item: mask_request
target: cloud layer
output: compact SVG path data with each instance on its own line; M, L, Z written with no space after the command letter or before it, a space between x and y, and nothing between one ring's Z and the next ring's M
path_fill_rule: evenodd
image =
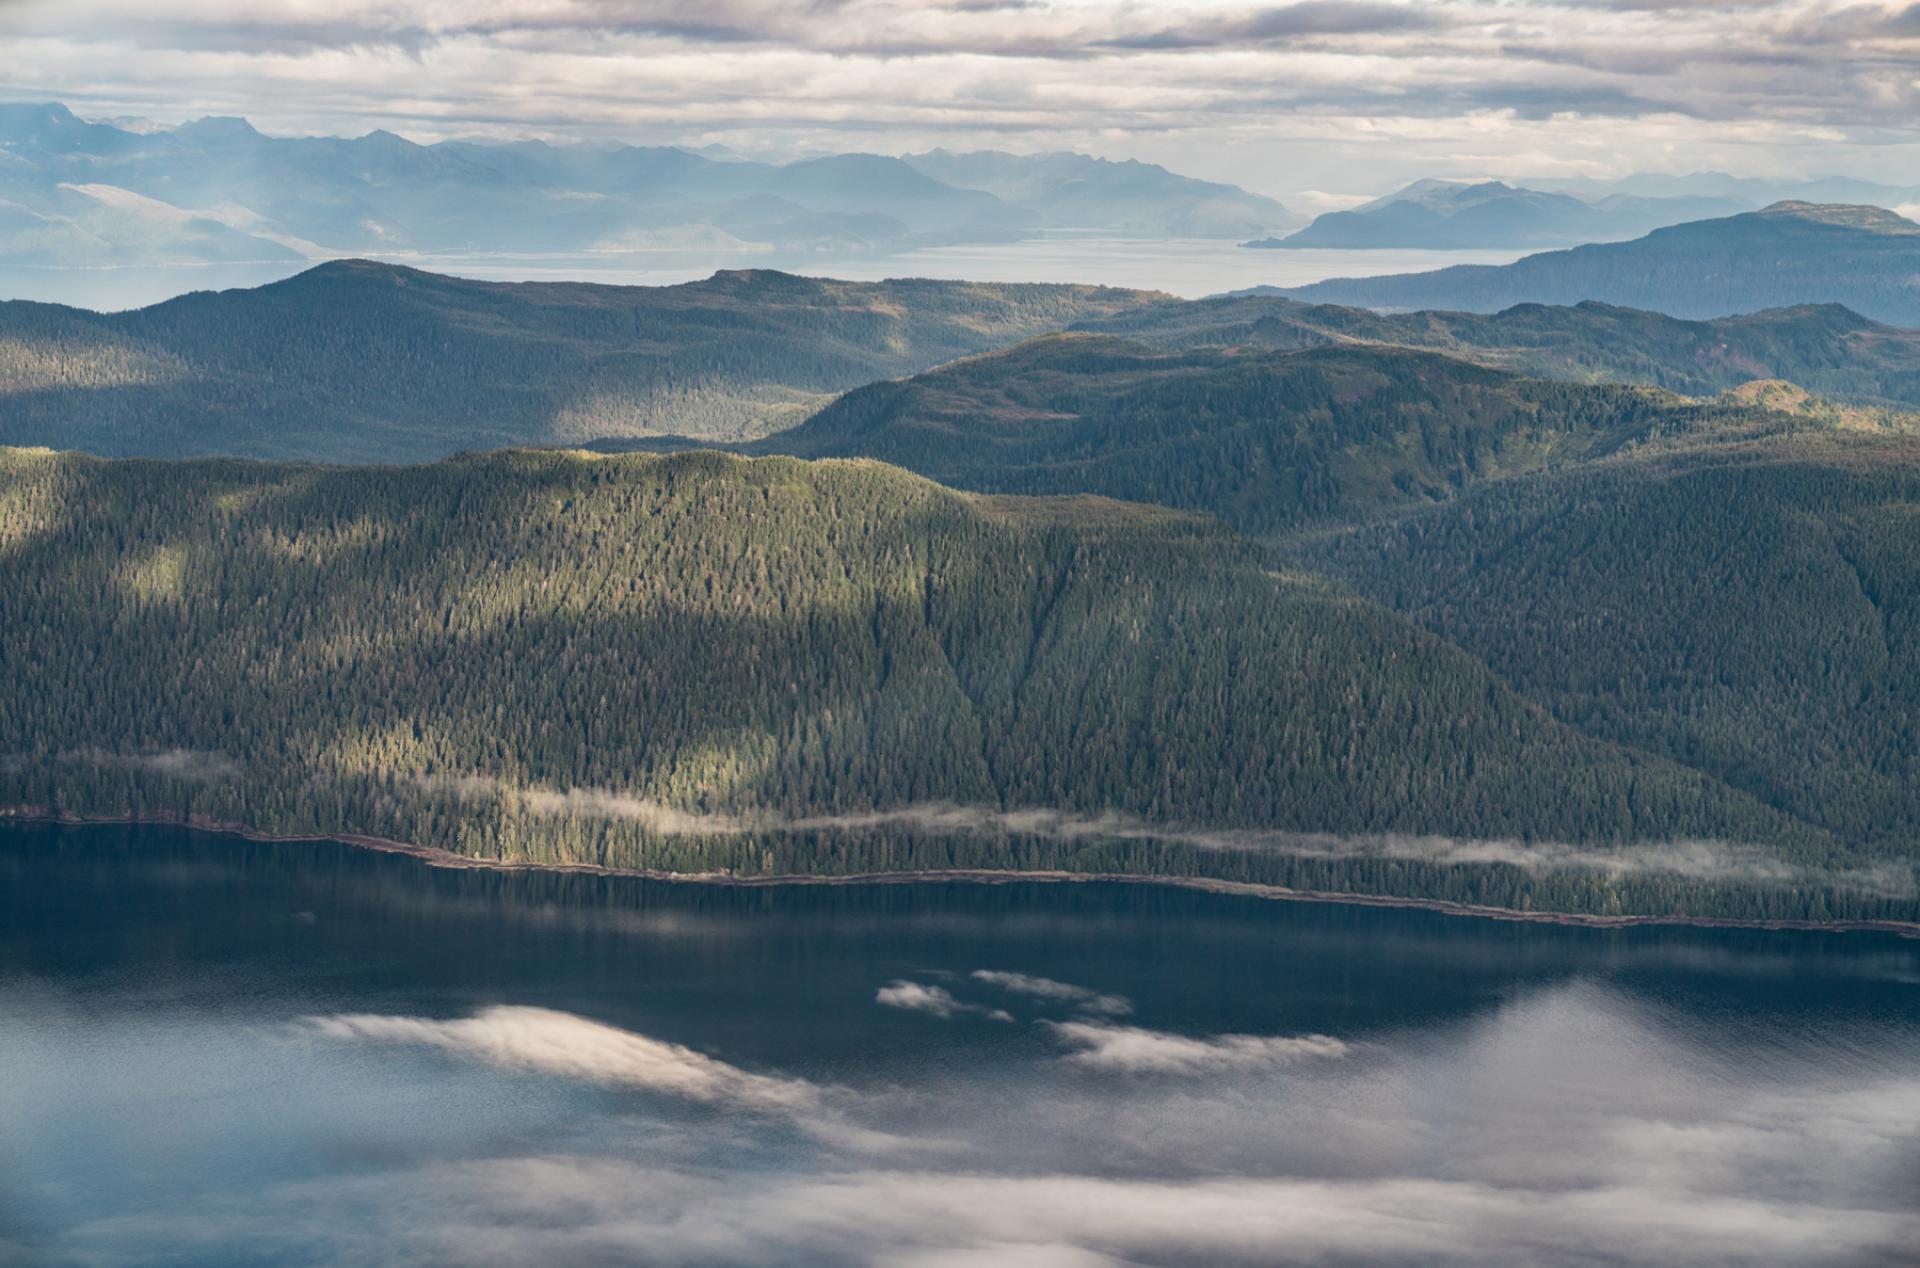
M580 1079L606 1085L668 1094L696 1102L791 1115L819 1111L821 1104L820 1090L803 1081L754 1074L688 1048L566 1013L542 1008L501 1005L487 1008L469 1018L446 1020L370 1014L345 1014L308 1019L312 1033L329 1038L432 1047L502 1068Z
M418 781L430 792L468 800L484 799L534 815L630 820L662 836L723 836L756 833L812 834L880 830L941 835L1001 835L1035 837L1070 843L1136 841L1206 850L1277 853L1316 858L1381 858L1449 865L1506 865L1534 872L1565 870L1600 872L1615 877L1656 871L1701 880L1791 886L1826 884L1896 898L1911 897L1920 881L1920 866L1895 860L1844 872L1816 871L1784 862L1772 852L1736 843L1707 840L1679 840L1600 849L1560 842L1399 835L1346 836L1149 822L1117 811L1087 813L1046 808L1003 809L945 803L921 803L852 814L785 816L762 811L700 812L677 809L643 797L609 790L517 788L483 776L428 777Z
M962 1001L944 988L903 979L891 982L877 991L875 1001L883 1006L908 1011L924 1012L943 1019L966 1013L982 1014L991 1020L1011 1022L1014 1018L1005 1011Z
M719 0L696 7L660 0L351 0L319 7L304 0L267 0L244 9L198 0L156 8L119 0L19 0L0 6L0 30L13 52L0 92L15 98L62 98L98 115L244 113L279 131L394 129L424 138L473 133L727 143L760 150L917 148L936 143L1082 149L1158 160L1274 193L1380 184L1351 169L1358 162L1460 174L1714 167L1809 174L1851 164L1874 176L1920 177L1913 141L1920 112L1920 21L1908 0L1519 0L1293 0L1148 0L1124 5L1075 0Z
M1092 1021L1041 1024L1066 1052L1039 1071L983 1050L976 1079L924 1078L862 1098L840 1089L849 1119L896 1140L935 1125L953 1137L896 1164L819 1139L815 1153L792 1154L765 1119L807 1114L825 1092L804 1081L749 1073L676 1045L545 1009L495 1008L458 1021L359 1015L308 1023L340 1041L429 1045L501 1068L647 1090L747 1113L744 1121L679 1124L593 1113L587 1132L546 1147L454 1159L437 1156L285 1184L243 1201L209 1194L87 1227L74 1245L82 1259L206 1256L211 1249L245 1245L262 1258L417 1264L826 1262L856 1264L1244 1264L1413 1261L1443 1265L1893 1265L1920 1236L1910 1185L1920 1174L1920 1092L1910 1050L1888 1034L1797 1039L1772 1033L1713 1058L1690 1047L1698 1019L1666 1017L1607 989L1578 986L1522 995L1463 1030L1392 1034L1358 1048L1329 1037L1192 1036ZM1116 1084L1081 1072L1182 1076Z
M1079 1011L1112 1016L1124 1015L1132 1011L1132 1002L1123 996L1098 992L1085 987L1045 977L1016 972L978 969L971 973L971 978L1011 993L1047 1002L1067 1005Z
M1266 1069L1303 1060L1341 1057L1350 1050L1345 1042L1325 1035L1311 1035L1298 1037L1241 1035L1193 1037L1139 1028L1078 1021L1045 1023L1054 1036L1073 1051L1069 1059L1086 1068L1132 1074L1188 1074Z

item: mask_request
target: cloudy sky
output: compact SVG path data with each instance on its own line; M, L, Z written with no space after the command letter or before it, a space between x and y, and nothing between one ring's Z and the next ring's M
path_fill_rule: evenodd
M857 149L896 152L932 146L1078 150L1146 159L1288 197L1304 190L1368 191L1414 175L1617 175L1629 170L1858 175L1920 181L1920 4L1912 0L1439 0L1308 0L1271 6L1216 0L254 0L0 0L0 98L63 100L88 117L143 116L170 122L210 113L247 115L266 131L358 133L382 126L422 140L455 135L517 135L730 145L760 154Z

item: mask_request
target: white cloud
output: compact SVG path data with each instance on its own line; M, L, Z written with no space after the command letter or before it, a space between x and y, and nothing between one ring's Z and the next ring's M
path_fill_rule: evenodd
M693 1050L560 1011L505 1005L489 1007L469 1018L447 1020L372 1014L344 1014L307 1019L311 1030L326 1037L432 1047L498 1067L590 1081L606 1085L664 1093L695 1101L758 1111L791 1114L820 1110L820 1090L805 1081L754 1074Z
M11 52L7 96L65 99L94 115L245 113L275 131L361 131L383 125L423 139L473 133L725 143L786 153L803 148L907 150L935 144L1087 149L1116 157L1142 157L1280 194L1333 186L1365 170L1370 193L1415 174L1525 173L1544 160L1567 172L1723 167L1757 175L1806 174L1852 165L1882 178L1920 178L1920 86L1912 73L1917 21L1903 0L1788 0L1754 5L1449 1L1422 4L1145 0L1141 3L928 4L909 0L721 0L705 5L595 0L353 1L335 6L272 0L244 9L206 2L143 7L128 0L29 0L0 8Z
M632 820L661 835L806 834L881 829L928 833L1030 836L1067 842L1138 841L1200 849L1332 858L1357 857L1412 860L1445 865L1504 865L1539 873L1560 870L1596 871L1615 877L1651 872L1787 887L1825 883L1893 897L1909 897L1920 882L1920 866L1892 860L1857 870L1836 872L1791 865L1769 850L1724 841L1687 839L1600 848L1562 842L1405 835L1342 835L1154 822L1116 811L1086 812L1032 807L1009 809L941 803L919 803L852 814L785 816L762 811L704 812L679 810L647 798L611 790L518 788L484 776L427 776L416 781L427 790L464 799L489 799L531 814Z
M958 1014L979 1013L994 1021L1013 1021L1012 1016L1004 1011L961 1001L945 988L904 980L895 980L876 991L875 1003L902 1010L924 1012L943 1019L950 1018Z
M1127 1073L1158 1074L1199 1074L1271 1068L1304 1060L1334 1058L1346 1055L1351 1050L1345 1042L1323 1034L1292 1037L1233 1034L1193 1037L1135 1027L1069 1021L1043 1023L1062 1044L1074 1050L1067 1059L1088 1068Z
M1133 1263L1296 1264L1339 1262L1492 1265L1684 1264L1704 1268L1760 1263L1892 1265L1920 1233L1920 1216L1895 1210L1849 1210L1800 1201L1762 1202L1633 1183L1560 1191L1408 1177L1316 1180L1299 1178L1119 1179L1060 1173L1029 1176L866 1170L819 1176L692 1176L604 1158L558 1155L426 1167L412 1174L287 1190L282 1209L218 1228L221 1244L280 1245L293 1233L322 1228L328 1211L375 1209L384 1219L375 1228L350 1220L325 1230L331 1243L351 1246L350 1262L461 1263L480 1268L528 1263L825 1262L852 1264L1084 1265ZM208 1227L162 1211L101 1231L148 1250L205 1247Z
M979 969L970 974L972 978L1010 992L1052 1002L1069 1004L1082 1011L1118 1016L1132 1012L1132 1003L1123 996L1098 992L1088 988L1043 977L1014 972Z
M817 1090L862 1128L942 1137L941 1148L856 1157L794 1141L778 1096L768 1114L609 1118L597 1105L576 1123L544 1123L532 1144L489 1134L485 1156L449 1161L436 1141L411 1154L344 1157L339 1175L202 1192L73 1229L61 1260L109 1263L251 1261L503 1266L530 1263L1140 1264L1419 1263L1449 1268L1578 1268L1639 1263L1714 1268L1773 1263L1849 1268L1905 1263L1920 1234L1912 1196L1920 1162L1920 1070L1899 1023L1845 1008L1816 1027L1777 1026L1585 980L1544 990L1521 990L1486 1012L1379 1033L1344 1061L1268 1036L1188 1037L1084 1023L1143 1052L1200 1052L1219 1077L1118 1083L1034 1067L1019 1040L958 1070L873 1065L871 1086ZM633 1051L621 1032L563 1014L530 1043L509 1028L384 1017L344 1025L341 1041L424 1043L498 1066L659 1087L658 1067L710 1069L701 1053ZM1688 968L1698 979L1781 969L1728 950L1738 967ZM692 1086L731 1089L747 1073L722 1066ZM1287 1072L1280 1094L1255 1075L1271 1067Z
M113 769L156 774L191 782L220 782L238 777L242 771L241 763L228 755L212 751L177 748L148 753L117 753L95 748L61 754L60 761L106 769Z

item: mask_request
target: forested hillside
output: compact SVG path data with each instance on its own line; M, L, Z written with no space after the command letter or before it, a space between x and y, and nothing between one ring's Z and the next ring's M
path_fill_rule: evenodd
M1328 846L1318 856L1192 836L1229 828L1340 834L1414 834L1607 845L1705 839L1764 844L1770 857L1818 866L1859 861L1836 841L1680 765L1588 740L1524 702L1468 656L1322 581L1277 573L1217 527L1155 509L1084 500L1026 502L961 495L877 464L509 452L411 468L265 467L229 461L158 465L10 450L0 457L0 650L0 801L95 814L188 812L280 832L366 832L498 858L705 869L841 871L903 866L1014 865L1170 871L1578 910L1645 910L1787 915L1905 912L1900 904L1846 887L1756 888L1653 870L1538 872L1510 865L1453 866ZM856 816L933 802L984 814L1043 810L1186 826L1175 843L1000 819L989 833L879 825Z
M1396 314L1330 304L1309 304L1258 294L1154 304L1078 323L1074 329L1120 335L1158 347L1252 346L1287 350L1359 342L1422 348L1532 376L1577 382L1640 383L1694 396L1714 395L1753 380L1787 380L1838 402L1911 408L1920 404L1920 331L1874 323L1837 304L1803 305L1696 322L1589 301L1567 306L1520 304L1495 314L1429 311Z
M196 294L138 311L110 314L20 302L0 304L0 443L76 448L108 455L294 457L333 461L422 461L469 449L664 432L739 438L797 421L841 390L1007 344L1162 296L1092 287L913 281L844 284L769 272L723 272L704 282L668 287L483 283L361 261L346 260L259 289Z
M1674 758L1744 788L1790 813L1853 838L1912 844L1920 835L1920 441L1911 436L1816 433L1635 461L1619 461L1486 487L1449 506L1312 543L1305 554L1484 659L1509 682L1585 732Z
M1428 353L1378 346L1334 346L1293 353L1207 348L1165 353L1109 336L1070 335L1051 337L848 394L801 426L758 442L755 452L879 459L961 488L1016 494L1092 493L1212 513L1243 532L1266 534L1455 497L1476 483L1692 430L1791 426L1761 409L1688 403L1649 389L1535 381Z
M1804 304L1841 304L1873 320L1920 327L1920 225L1881 208L1784 202L1756 212L1671 226L1628 242L1594 244L1532 255L1505 266L1462 265L1423 273L1329 280L1280 292L1305 301L1401 310L1450 309L1495 312L1519 303L1570 304L1593 300L1698 319Z

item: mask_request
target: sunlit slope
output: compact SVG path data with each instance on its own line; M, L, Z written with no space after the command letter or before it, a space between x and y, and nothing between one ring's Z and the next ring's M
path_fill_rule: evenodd
M279 832L357 831L495 857L666 867L838 871L909 865L1119 866L1587 909L1709 908L1793 915L1824 899L1804 890L1752 897L1682 879L1543 878L1511 868L1449 869L1403 861L1333 862L1264 851L1017 832L903 834L817 819L941 803L983 812L1041 809L1154 824L1582 843L1759 842L1779 857L1824 864L1846 857L1838 842L1682 766L1584 738L1523 701L1470 657L1326 583L1273 574L1241 543L1198 519L1097 501L998 501L958 494L879 464L513 452L424 467L358 469L118 462L13 450L0 460L0 666L12 687L0 696L0 802L95 813L187 811Z

